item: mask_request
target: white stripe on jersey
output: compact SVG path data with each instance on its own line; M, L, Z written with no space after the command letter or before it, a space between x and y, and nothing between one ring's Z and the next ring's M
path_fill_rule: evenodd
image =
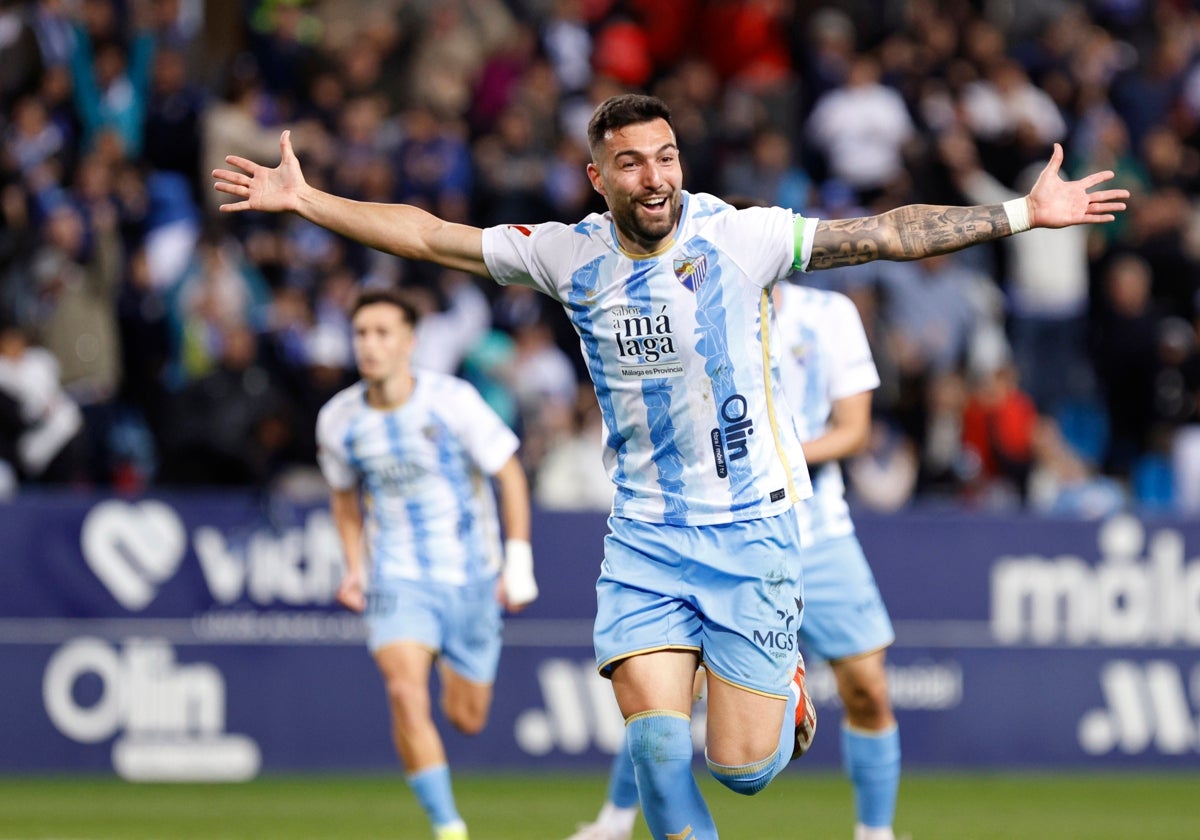
M735 209L711 196L685 193L677 237L659 253L643 257L629 256L618 247L610 216L593 214L577 224L509 225L485 229L483 239L486 266L497 282L529 285L560 301L579 335L583 355L594 385L605 425L605 464L616 486L613 514L644 521L677 524L712 524L775 515L812 493L794 425L771 416L771 405L784 403L777 376L780 356L761 318L770 309L769 288L791 272L796 253L796 220L791 211L778 208ZM808 260L816 221L801 219L803 262Z
M783 349L782 381L801 439L807 441L818 437L827 429L833 402L838 399L876 389L880 380L857 308L850 299L839 293L783 283L778 286L777 337ZM845 489L840 466L834 461L813 468L814 497L799 508L801 516L816 541L854 533L854 529L844 497Z
M387 411L371 408L366 401L366 384L360 382L335 395L320 411L317 424L318 458L323 474L334 489L361 487L364 500L368 552L372 576L436 581L460 585L496 575L500 565L500 532L495 499L489 478L517 451L518 439L469 383L439 373L417 371L412 395L403 405Z

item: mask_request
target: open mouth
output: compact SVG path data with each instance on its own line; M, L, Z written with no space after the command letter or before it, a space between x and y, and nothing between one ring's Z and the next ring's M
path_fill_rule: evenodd
M664 196L643 200L640 205L649 213L654 214L665 212L668 206L668 198Z

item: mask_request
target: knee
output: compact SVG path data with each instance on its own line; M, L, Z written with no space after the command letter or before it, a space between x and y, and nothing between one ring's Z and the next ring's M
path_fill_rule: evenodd
M469 709L465 710L457 709L453 710L446 709L446 717L455 729L463 734L472 736L480 734L486 726L488 714L486 709L482 710Z
M844 687L841 693L841 698L845 707L847 720L856 727L871 730L883 729L890 725L893 719L890 701L887 688L886 680L857 683Z
M450 724L458 731L466 735L479 735L487 725L490 703L482 699L467 697L444 695L442 701L442 710Z
M385 683L385 689L393 721L404 729L423 722L430 718L430 703L428 687L423 684L393 677Z

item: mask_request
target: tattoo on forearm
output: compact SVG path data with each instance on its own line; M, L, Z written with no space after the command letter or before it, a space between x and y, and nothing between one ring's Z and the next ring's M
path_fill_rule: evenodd
M949 253L971 245L996 239L1011 234L1011 228L1002 204L964 207L925 205L909 205L875 216L843 220L822 221L817 228L810 263L811 269L825 269L862 263L877 259L903 261Z

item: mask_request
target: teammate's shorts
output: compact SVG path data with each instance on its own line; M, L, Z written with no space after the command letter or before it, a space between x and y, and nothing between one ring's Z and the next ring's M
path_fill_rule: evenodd
M473 682L491 684L495 680L501 647L502 619L496 596L496 582L494 578L462 586L434 582L387 579L372 582L367 595L366 621L369 647L372 653L394 642L414 642L434 652L456 673Z
M797 630L803 609L801 570L801 539L793 510L773 517L716 525L682 526L655 524L610 516L601 574L597 583L597 614L593 636L599 673L607 677L619 661L633 655L668 649L698 650L706 669L726 682L767 695L785 697L797 665Z
M849 535L817 542L802 553L806 608L800 635L806 649L827 660L844 659L887 647L894 641L893 627L870 568L856 535Z

